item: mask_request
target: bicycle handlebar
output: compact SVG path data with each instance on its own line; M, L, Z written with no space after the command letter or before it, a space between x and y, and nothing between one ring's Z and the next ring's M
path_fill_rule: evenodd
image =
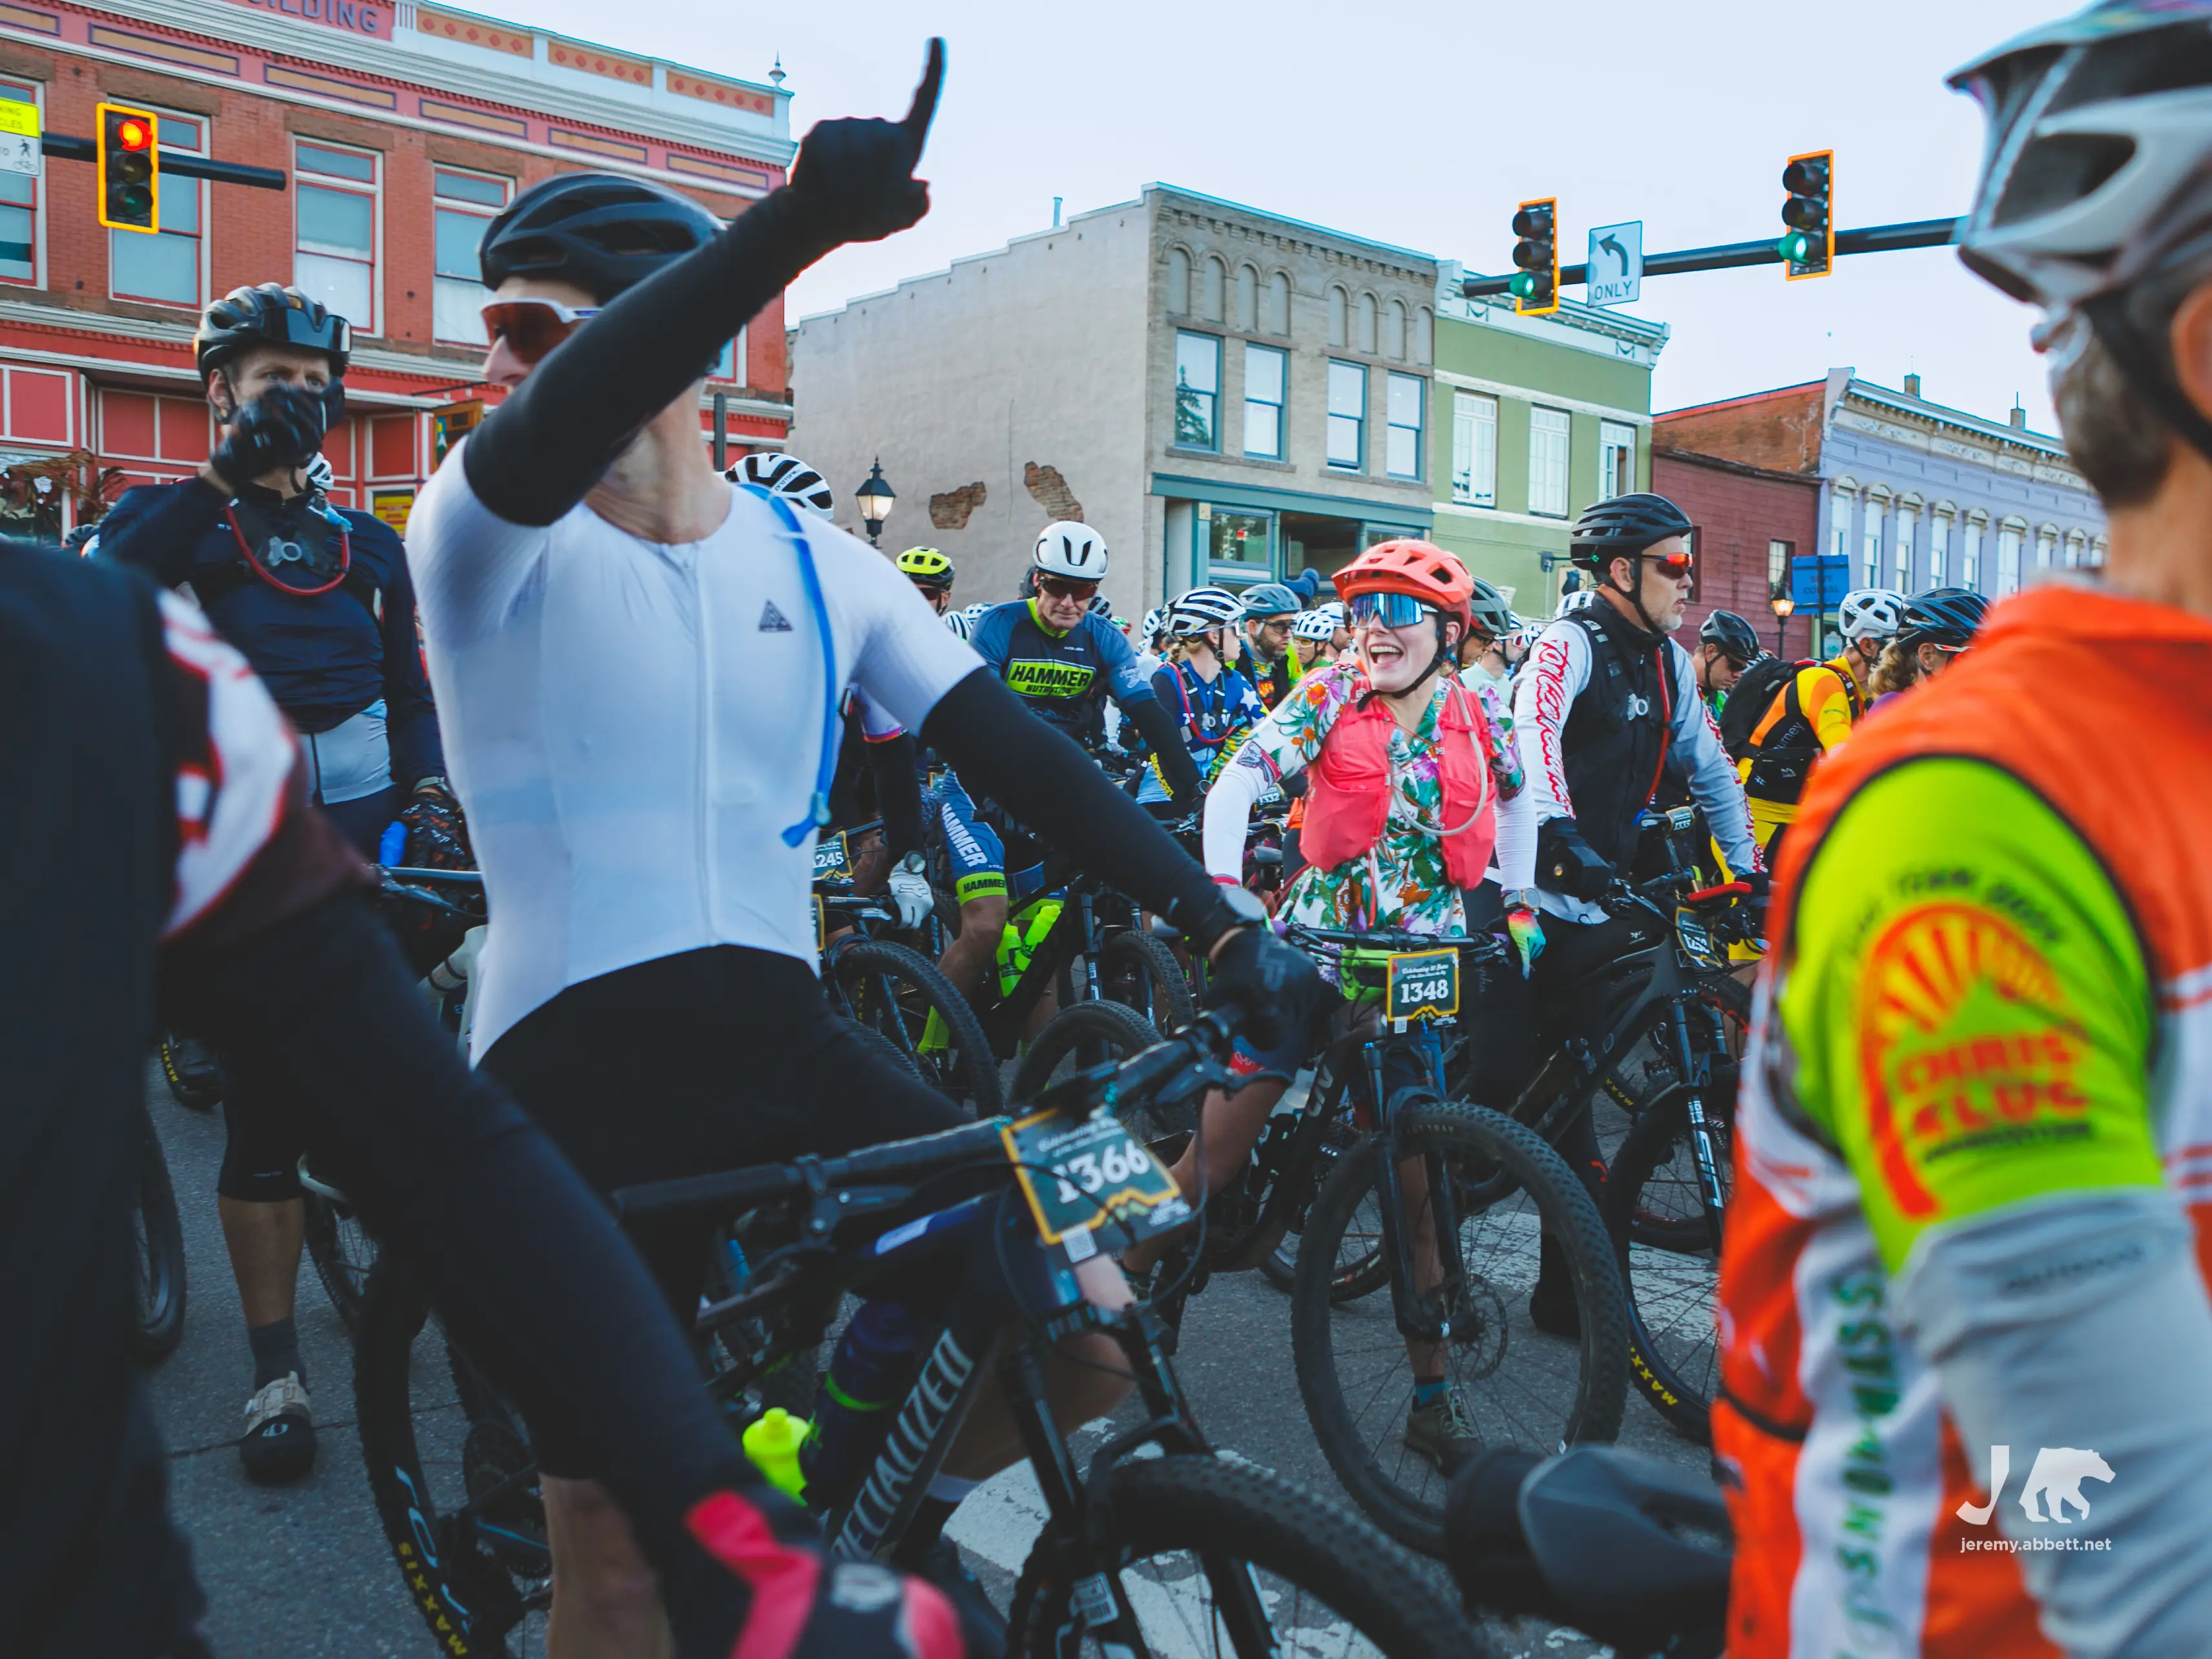
M1749 883L1733 881L1709 887L1696 889L1684 895L1684 902L1692 906L1723 899L1748 896L1753 891Z

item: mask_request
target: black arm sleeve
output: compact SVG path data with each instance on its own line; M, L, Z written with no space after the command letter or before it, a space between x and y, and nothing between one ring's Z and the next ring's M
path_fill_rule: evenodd
M1181 738L1174 718L1156 696L1123 705L1123 717L1135 726L1158 759L1164 780L1178 804L1194 803L1202 793L1201 781L1195 763Z
M534 1421L558 1420L591 1447L663 1577L722 1594L682 1529L684 1510L708 1492L735 1487L763 1509L775 1506L702 1390L694 1359L653 1281L605 1210L538 1129L515 1107L466 1066L411 987L387 931L358 896L347 893L220 949L177 947L164 963L171 1009L228 1051L252 1053L289 1080L312 1155L355 1200L371 1230L417 1267L447 1325Z
M102 523L98 550L100 558L137 566L165 586L174 586L188 580L198 541L221 515L227 498L197 475L170 486L145 486L128 492Z
M699 380L725 343L835 242L811 221L805 204L787 185L752 206L713 240L622 295L544 361L466 442L462 453L468 482L479 501L501 519L518 526L550 526L581 501L639 429Z
M911 736L902 732L892 738L867 743L867 758L875 780L878 808L889 854L895 864L910 852L921 850L924 844L924 827L915 742Z
M945 693L924 722L921 740L951 763L969 792L1000 802L1095 874L1186 932L1206 936L1208 919L1228 908L1204 869L1187 855L1149 814L1117 790L1075 744L1028 712L988 668L979 668Z

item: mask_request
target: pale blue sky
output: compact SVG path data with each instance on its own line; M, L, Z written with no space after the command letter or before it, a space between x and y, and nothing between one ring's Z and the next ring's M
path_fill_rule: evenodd
M835 114L902 112L930 32L947 36L951 73L925 167L936 206L922 225L884 244L841 250L800 279L789 314L811 314L1048 224L1054 195L1073 212L1127 198L1155 179L1498 271L1508 268L1513 205L1525 196L1560 197L1563 260L1579 260L1589 227L1642 217L1649 252L1779 234L1780 167L1792 152L1833 146L1840 228L1963 212L1981 149L1981 118L1942 78L1960 62L2061 9L2045 0L1858 0L1814 6L1731 0L1330 4L1111 0L1111 3L732 4L658 0L617 9L586 0L472 0L474 9L758 80L780 51L794 97L793 131ZM1965 272L1949 249L1846 258L1827 280L1785 283L1778 266L1650 280L1635 313L1673 325L1654 391L1662 410L1820 376L1832 364L1892 386L1917 368L1928 396L2000 420L2021 393L2038 429L2052 429L2041 364L2026 344L2031 315Z

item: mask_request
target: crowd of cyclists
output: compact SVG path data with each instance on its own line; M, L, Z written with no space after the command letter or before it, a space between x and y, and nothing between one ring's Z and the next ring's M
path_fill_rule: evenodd
M0 1362L0 1650L185 1659L207 1652L204 1601L164 1496L163 1453L125 1344L131 1273L125 1202L149 1042L170 1031L220 1057L228 1139L217 1198L252 1362L239 1455L255 1480L296 1480L313 1464L315 1399L295 1325L304 1155L338 1186L527 1420L550 1566L548 1654L945 1655L1006 1651L1006 1626L944 1532L978 1484L1027 1454L1011 1404L987 1388L885 1560L826 1556L810 1510L765 1480L702 1392L688 1332L717 1234L700 1218L614 1223L617 1190L954 1132L965 1113L832 1012L816 978L815 843L854 830L854 877L974 1000L1054 857L1130 901L1237 1034L1227 1074L1164 1159L1195 1210L1243 1168L1285 1094L1334 1040L1376 1021L1295 931L1496 942L1455 1085L1475 1104L1510 1100L1550 1051L1602 1033L1662 834L1690 884L1735 896L1756 1012L1717 1113L1735 1147L1717 1277L1714 1469L1736 1540L1724 1642L1731 1654L2197 1654L2212 1638L2212 1310L2203 1281L2212 874L2193 831L2212 804L2212 732L2192 695L2212 642L2212 3L2107 0L1962 70L1991 134L1961 256L2006 294L2039 306L2069 452L2111 513L2110 566L1997 605L1964 588L1848 593L1833 657L1783 659L1724 610L1680 640L1696 562L1682 510L1649 492L1597 501L1571 528L1571 588L1554 617L1526 619L1449 551L1415 538L1378 541L1326 575L1179 592L1134 621L1103 598L1114 551L1085 523L1045 525L1012 599L960 606L955 561L927 545L887 558L834 525L831 491L802 459L763 453L717 472L698 428L702 367L802 270L840 244L893 235L928 210L916 169L944 70L938 45L907 117L817 125L782 186L726 227L681 194L625 175L557 173L490 220L480 247L495 411L443 461L399 537L331 499L319 444L343 410L349 325L294 288L241 288L207 309L194 352L220 437L195 477L127 491L74 550L0 550L0 738L15 781L4 818L9 1352ZM1149 1307L1189 1224L1060 1260L1079 1304L1041 1388L1063 1426L1111 1414L1131 1386L1099 1324ZM479 870L490 922L471 965L466 1055L412 988L425 969L366 902L376 864ZM1450 1478L1494 1455L1437 1344L1406 1332L1405 1450ZM1987 1457L2094 1446L2097 1550L2060 1548ZM1589 1316L1548 1226L1523 1306L1534 1334L1576 1339ZM1593 1111L1556 1143L1594 1200L1607 1176ZM2118 788L2100 761L2121 732L2142 758ZM1431 1200L1414 1158L1400 1170L1409 1212ZM1251 880L1263 817L1280 856Z

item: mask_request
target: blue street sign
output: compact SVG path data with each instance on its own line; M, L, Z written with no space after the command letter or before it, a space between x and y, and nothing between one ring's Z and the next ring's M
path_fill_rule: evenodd
M1851 586L1848 556L1800 556L1792 559L1790 596L1797 609L1809 612L1816 605L1832 612Z

